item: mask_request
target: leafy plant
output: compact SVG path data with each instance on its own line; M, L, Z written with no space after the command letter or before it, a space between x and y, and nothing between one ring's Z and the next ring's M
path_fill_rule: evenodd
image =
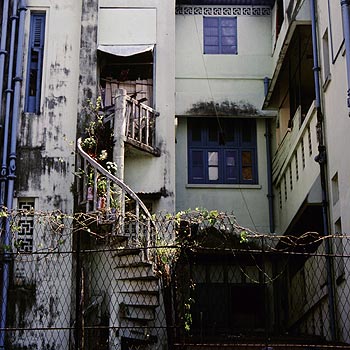
M85 134L82 140L81 145L84 151L88 153L97 160L103 165L106 165L107 162L112 160L112 156L113 148L115 142L112 128L109 124L105 122L105 114L101 110L101 97L98 97L95 104L88 100L88 103L85 109L85 116L87 120L89 120L88 124L85 130Z

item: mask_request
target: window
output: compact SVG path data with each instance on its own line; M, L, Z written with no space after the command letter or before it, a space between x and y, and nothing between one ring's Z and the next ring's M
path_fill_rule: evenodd
M210 118L204 119L188 118L188 137L189 183L196 184L253 184L257 183L256 134L256 125L255 120L243 119L224 119Z
M25 112L39 114L40 109L41 86L43 61L44 43L45 19L45 14L41 13L32 13L30 21L30 30L28 54L28 61L27 72L26 89Z
M17 251L21 253L29 253L33 252L33 244L34 222L34 213L33 215L34 207L34 200L26 199L20 199L18 205L20 215L19 224L20 229L17 234L16 243Z
M330 71L330 64L329 51L329 47L328 30L326 30L322 39L323 53L323 75L324 83L325 83L330 80L331 76Z
M204 39L204 54L237 54L237 17L204 17L203 25Z

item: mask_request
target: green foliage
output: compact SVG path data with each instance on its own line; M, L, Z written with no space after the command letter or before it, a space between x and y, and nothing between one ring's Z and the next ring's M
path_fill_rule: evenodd
M191 311L191 307L194 302L194 299L192 298L188 298L187 302L184 303L184 312L185 310L184 317L184 327L185 331L189 333L190 332L193 321Z
M111 161L112 157L113 147L115 142L114 139L113 131L109 124L105 123L105 116L103 112L101 112L101 97L98 97L95 104L89 99L87 105L85 109L85 118L90 121L85 129L85 135L82 139L81 145L84 151L97 160L103 165L105 165L107 161Z

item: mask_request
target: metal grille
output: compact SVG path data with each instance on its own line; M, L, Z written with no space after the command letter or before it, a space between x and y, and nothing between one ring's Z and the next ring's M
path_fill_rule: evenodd
M65 216L55 213L49 215L33 214L30 219L35 228L35 243L31 252L23 252L20 246L15 246L10 254L13 270L8 293L7 321L5 330L6 349L182 349L348 349L350 345L350 235L338 235L325 238L311 232L298 236L260 235L241 228L231 216L216 213L193 216L157 216L148 247L139 244L136 248L126 234L117 234L114 224L100 222L91 216ZM326 243L334 250L326 255ZM14 222L23 216L13 215Z
M34 204L35 206L34 200L27 200L25 201L19 201L18 207L20 214L19 224L16 243L18 251L21 253L29 253L33 251L33 244L34 222Z

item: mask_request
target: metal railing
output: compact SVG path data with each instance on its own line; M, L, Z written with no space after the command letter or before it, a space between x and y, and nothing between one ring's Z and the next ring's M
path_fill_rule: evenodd
M81 138L77 143L77 158L78 166L77 177L78 203L86 213L98 212L101 221L108 222L119 221L119 235L130 235L138 242L142 241L146 247L150 244L150 235L152 224L152 217L146 206L133 190L122 181L106 169L82 149L81 144ZM125 222L126 215L133 215L134 218L132 222L137 223L131 227L126 227Z
M156 117L160 115L152 108L126 95L126 135L127 141L139 147L155 151L157 151L155 144L155 137Z

